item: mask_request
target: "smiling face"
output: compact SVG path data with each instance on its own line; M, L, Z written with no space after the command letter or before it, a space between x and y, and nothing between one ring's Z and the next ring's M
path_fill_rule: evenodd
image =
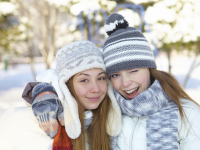
M78 99L84 108L89 110L96 109L104 99L107 93L107 85L105 72L101 69L97 68L98 69L92 69L80 72L73 76L73 83L74 89Z
M132 99L144 91L149 88L150 84L150 73L148 68L134 68L136 69L125 70L114 73L111 76L111 80L114 87L125 99L130 100Z

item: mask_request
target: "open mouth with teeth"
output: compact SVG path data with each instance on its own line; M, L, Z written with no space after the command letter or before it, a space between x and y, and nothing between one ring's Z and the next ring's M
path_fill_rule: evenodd
M138 95L139 91L140 86L139 88L139 86L137 87L127 91L124 91L129 99L132 99Z

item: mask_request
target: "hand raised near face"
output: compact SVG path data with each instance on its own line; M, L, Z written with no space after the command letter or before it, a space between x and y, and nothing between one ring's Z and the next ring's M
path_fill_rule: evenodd
M59 123L63 126L64 124L64 118L62 105L53 86L51 84L47 83L40 83L33 88L32 93L32 109L35 116L39 123L40 128L49 136L52 138L56 135L58 131Z

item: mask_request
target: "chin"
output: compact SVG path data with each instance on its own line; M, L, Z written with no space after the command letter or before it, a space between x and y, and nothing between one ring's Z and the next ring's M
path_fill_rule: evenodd
M98 105L99 104L95 105L87 106L87 108L85 109L89 110L93 110L98 108L100 104Z

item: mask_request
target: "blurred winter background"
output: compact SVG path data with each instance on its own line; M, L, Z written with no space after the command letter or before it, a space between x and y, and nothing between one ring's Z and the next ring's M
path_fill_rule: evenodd
M200 13L200 0L108 0L20 0L0 0L0 118L7 109L14 107L26 106L21 96L24 88L27 83L35 80L37 74L49 68L55 68L55 55L58 49L67 44L74 41L83 39L92 41L101 48L105 39L106 35L103 28L104 19L112 12L118 12L124 16L128 21L130 26L134 26L138 28L143 32L150 43L155 55L158 69L166 71L174 75L189 95L200 104Z

